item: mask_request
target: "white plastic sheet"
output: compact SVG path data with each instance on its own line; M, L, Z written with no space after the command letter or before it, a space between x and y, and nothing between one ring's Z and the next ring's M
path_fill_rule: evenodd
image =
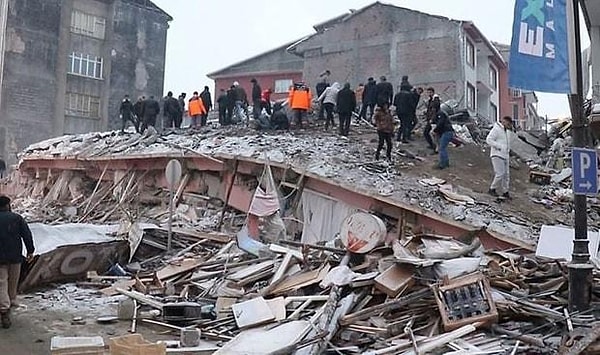
M345 218L358 210L343 202L331 199L323 195L308 189L304 189L302 197L302 207L304 222L301 242L305 243L309 243L313 244L318 242L329 241L335 238L336 234L340 232L341 225Z

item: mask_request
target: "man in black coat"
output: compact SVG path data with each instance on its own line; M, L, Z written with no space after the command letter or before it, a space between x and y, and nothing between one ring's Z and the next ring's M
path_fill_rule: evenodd
M394 98L394 102L393 103L396 108L396 112L401 122L401 126L397 133L397 141L402 141L402 143L408 143L411 138L411 132L413 127L412 122L414 121L416 112L415 109L415 96L411 90L412 88L410 85L402 84L399 91Z
M134 105L133 110L134 113L136 117L137 125L138 129L141 125L143 120L143 107L145 100L145 96L140 96L142 97L138 97L138 99Z
M174 123L176 129L177 128L181 128L181 125L183 121L183 117L185 110L185 103L186 93L181 93L179 97L178 98L178 102L180 110L180 114L177 117Z
M386 76L380 76L380 82L376 84L376 101L377 105L381 107L384 105L391 105L392 103L394 91L392 83L387 82Z
M199 95L202 101L206 111L205 113L201 115L201 127L206 126L207 122L208 116L209 111L213 108L212 97L208 86L205 86L203 91Z
M232 85L228 91L227 89L227 111L225 124L228 125L232 124L233 114L234 111L237 98L237 92L235 86Z
M179 101L173 97L173 94L170 90L164 100L163 107L163 113L166 118L165 128L176 128L176 122L178 118L181 113L181 107Z
M316 86L316 97L320 97L326 89L330 86L326 79L322 79ZM321 102L319 106L318 119L322 121L325 117L324 116L324 106Z
M219 116L219 122L221 125L225 125L227 114L228 101L228 97L227 93L224 89L220 89L220 94L217 100Z
M351 90L349 83L346 83L343 88L343 89L338 92L337 101L336 105L339 116L340 123L339 134L344 136L348 136L352 114L356 108L357 103L355 94L353 90Z
M373 77L369 77L367 83L364 88L362 96L362 106L361 111L359 115L359 119L360 118L366 119L367 108L369 108L369 121L371 121L374 113L374 109L377 102L376 87L377 84Z
M150 96L150 98L144 101L142 107L142 112L143 122L140 131L143 132L150 126L155 127L156 125L156 119L160 111L160 106L158 102L154 98L154 96Z
M33 259L33 254L35 249L31 232L25 220L18 214L11 212L10 204L11 200L5 196L0 196L0 304L0 318L3 328L8 328L11 326L10 313L11 306L15 307L16 303L17 288L20 275L21 265L25 260L30 261ZM25 244L27 251L27 258L23 259L22 250L22 244Z
M254 119L258 119L260 116L262 110L262 106L261 99L262 89L255 78L254 78L252 79L251 80L252 86L252 90L251 95L253 107L253 113Z
M130 100L129 95L125 95L123 100L121 103L119 110L119 114L122 121L122 127L121 131L123 134L129 120L132 123L139 134L139 128L136 117L135 119L134 106Z

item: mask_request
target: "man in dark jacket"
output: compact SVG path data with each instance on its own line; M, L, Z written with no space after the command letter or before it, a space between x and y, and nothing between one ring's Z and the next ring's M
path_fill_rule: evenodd
M440 110L437 115L436 120L436 126L433 130L439 140L439 161L436 167L438 169L444 169L449 167L449 158L447 150L447 147L454 137L454 131L451 123L448 116L444 111Z
M369 121L371 121L374 113L374 109L376 104L376 81L371 76L364 88L362 96L362 106L361 111L359 115L359 119L360 118L366 119L367 107L369 110Z
M270 119L271 123L271 127L276 130L289 130L290 127L289 120L283 109L282 103L276 102L273 107L273 113Z
M145 100L145 96L140 96L134 105L133 110L136 117L137 124L138 128L141 126L143 119L143 107Z
M393 93L394 89L392 84L388 82L385 76L380 76L380 82L376 84L376 101L377 105L381 107L385 104L390 105L392 104L393 97Z
M179 114L176 119L174 123L176 128L181 128L181 125L183 121L183 116L185 112L185 103L186 93L181 93L178 99L179 108L180 108Z
M10 203L10 198L4 196L0 196L0 302L0 318L3 328L8 328L11 326L10 313L11 306L16 306L16 302L17 288L20 275L21 265L24 260L30 261L33 259L34 245L31 232L25 220L18 214L11 212ZM27 258L23 259L22 250L22 244L25 244L27 251Z
M156 125L156 119L160 111L160 106L158 102L154 98L154 96L150 96L150 98L144 101L142 107L142 112L143 122L140 131L143 132L150 126L155 127Z
M357 103L355 94L353 90L351 90L349 83L346 83L343 88L338 92L337 99L337 104L336 104L340 122L339 134L344 136L348 136L351 120L352 114L356 108Z
M219 122L221 125L225 125L227 114L228 101L228 97L227 93L224 89L220 89L220 94L217 100L219 116Z
M202 115L201 116L201 127L206 126L208 117L208 114L211 110L213 108L212 97L208 86L205 86L203 91L199 95L202 101L206 111L207 112Z
M122 121L122 127L121 132L124 133L128 121L132 122L133 125L139 134L139 128L136 117L135 119L134 106L129 99L129 95L125 95L123 100L121 103L119 110L119 114Z
M163 107L163 113L166 118L165 128L170 128L177 127L175 123L181 113L181 110L179 101L173 97L173 94L170 90L164 100Z
M235 86L232 85L228 91L227 89L227 111L225 124L228 125L232 124L233 114L235 108L237 97Z
M411 133L416 113L415 96L410 85L405 84L401 85L400 90L396 95L393 103L396 108L396 113L401 122L401 126L397 133L397 141L402 141L402 143L408 143L411 138Z
M322 79L316 86L316 92L317 96L315 97L320 97L326 89L326 88L330 86L326 79ZM324 116L324 106L321 102L319 106L318 119L322 121L325 117Z
M439 97L435 95L435 91L433 87L429 87L426 91L429 98L427 104L426 117L426 123L423 134L429 146L429 148L436 152L436 146L431 135L432 125L436 123L437 114L440 110L441 104Z
M255 78L251 79L252 86L251 99L252 97L253 113L254 119L258 119L260 116L262 109L261 97L262 93L262 89Z

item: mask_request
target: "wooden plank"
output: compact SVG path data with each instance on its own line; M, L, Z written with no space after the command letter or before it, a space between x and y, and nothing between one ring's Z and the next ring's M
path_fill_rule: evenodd
M297 274L291 276L286 278L279 284L268 293L270 294L278 294L285 293L289 291L302 288L322 281L329 271L331 265L327 264L324 267L310 271Z
M162 310L163 308L163 303L148 297L138 292L132 291L128 291L118 288L116 290L117 292L133 299L143 304L145 304L157 309Z
M284 298L282 297L276 297L278 298L271 299L266 301L274 316L276 321L280 321L286 319L286 302Z
M222 319L227 317L231 312L231 306L237 302L237 298L229 297L218 297L215 306L215 310L217 315L217 319Z
M268 304L262 296L243 302L231 305L238 328L242 329L266 323L275 320L275 316Z
M270 250L276 253L283 254L291 254L296 258L301 261L305 260L304 259L304 256L301 251L288 248L275 244L270 244L269 247Z
M375 278L375 287L389 296L394 297L398 296L402 290L411 286L414 284L413 273L412 269L395 264Z
M185 272L190 271L203 264L204 260L200 259L193 259L185 259L177 264L170 264L164 267L157 272L157 277L162 281Z
M260 263L247 267L232 274L227 277L227 279L238 281L249 277L255 274L260 273L272 267L275 262L271 260L267 261Z

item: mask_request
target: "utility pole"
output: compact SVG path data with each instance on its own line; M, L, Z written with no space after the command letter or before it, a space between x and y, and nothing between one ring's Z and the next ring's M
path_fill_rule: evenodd
M587 215L587 195L574 195L574 237L572 259L568 266L569 274L569 310L574 311L583 311L589 309L591 299L593 266L589 262ZM586 134L587 126L583 110L583 81L579 11L579 0L571 0L573 8L575 36L575 50L576 82L576 93L569 96L572 119L573 148L583 148L587 146Z

